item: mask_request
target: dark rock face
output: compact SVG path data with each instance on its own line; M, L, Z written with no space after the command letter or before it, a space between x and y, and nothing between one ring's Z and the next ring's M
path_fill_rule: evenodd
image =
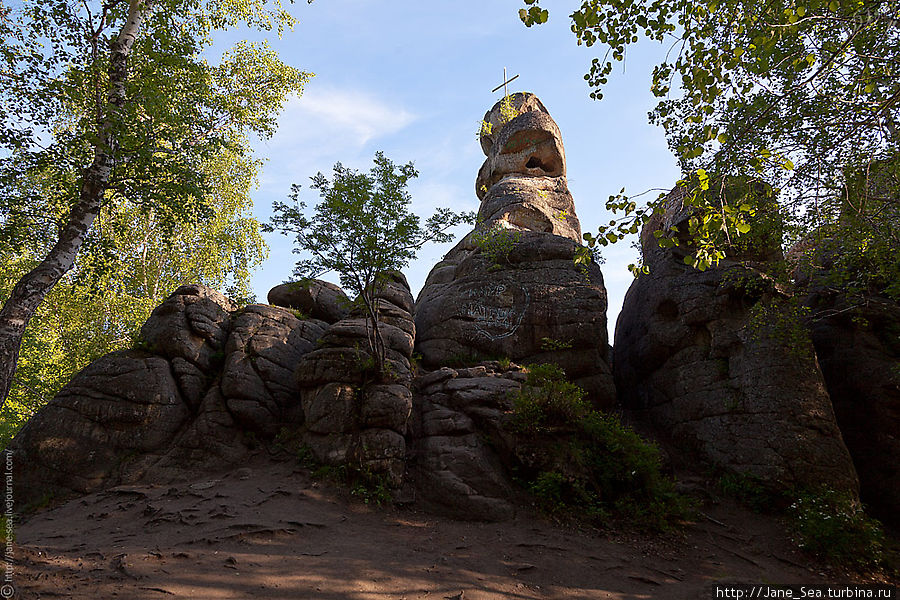
M141 337L145 347L154 353L170 359L181 359L204 371L209 370L217 358L221 359L230 326L230 316L238 307L219 292L198 284L181 286L170 297L154 310L151 316L141 329Z
M808 325L840 429L859 475L861 498L880 519L900 526L900 387L900 302L880 293L874 284L851 292L842 282L868 280L867 273L853 273L853 262L846 260L846 248L855 238L852 232L845 238L838 230L814 233L796 245L788 254L788 261L794 266L794 280L803 304L808 311ZM844 227L855 227L851 220L845 222ZM879 195L888 196L883 190L873 190Z
M411 424L412 441L411 452L412 470L418 496L424 504L461 518L481 520L501 520L514 516L513 488L502 459L486 440L503 440L504 422L511 407L509 393L521 388L526 375L513 366L505 370L496 363L486 363L481 366L457 370L445 367L417 378L414 383L414 412Z
M301 357L315 348L317 340L325 333L327 326L324 322L313 320L302 321L281 308L261 305L250 305L234 317L232 329L225 347L225 361L219 386L227 407L242 429L271 437L277 433L296 403L296 391L293 386L293 372Z
M200 284L181 287L156 309L142 328L142 350L118 352L102 357L80 372L15 438L10 448L28 470L17 482L17 499L25 504L49 493L84 492L147 475L163 480L188 467L222 465L237 461L247 451L244 441L248 432L263 439L273 437L282 426L303 421L298 396L292 387L294 367L324 333L328 324L314 320L301 321L285 309L261 305L250 305L240 310L222 295Z
M278 285L269 291L267 297L269 304L300 311L314 319L322 320L330 324L334 323L346 317L350 311L350 302L346 295L338 286L329 282L318 280L308 280Z
M670 211L646 224L642 237L645 261L651 272L638 278L628 291L616 330L614 366L620 401L624 407L655 424L661 434L683 450L694 451L702 460L727 470L754 476L774 487L828 484L837 489L857 492L857 476L839 430L813 348L790 300L779 292L764 274L745 264L727 263L703 273L683 264L681 248L666 251L657 247L651 233L656 229L683 222L686 217L677 196L670 203Z
M859 474L861 498L882 519L898 523L900 512L900 305L886 298L868 297L861 303L819 288L808 295L804 303L812 310L810 321L811 334L839 426Z
M321 339L317 349L303 356L296 368L296 380L299 387L305 426L303 439L318 461L331 465L350 464L373 474L382 474L395 486L400 486L406 467L406 445L405 436L412 403L410 360L415 336L415 327L412 315L413 301L406 278L397 272L376 295L379 300L379 329L385 345L386 365L391 382L374 381L371 376L372 358L368 343L366 318L354 313L331 326Z
M600 268L594 263L581 267L573 262L582 234L565 178L565 158L559 130L539 100L529 93L512 95L512 103L522 113L501 127L499 102L484 118L495 125L492 134L481 139L487 158L475 184L481 201L479 225L433 268L416 302L416 349L431 368L505 357L520 362L556 362L579 384L586 389L597 406L612 406L616 395L609 367L606 322L607 297Z
M11 446L17 465L16 500L23 505L41 499L45 494L86 493L99 487L111 478L120 477L128 470L159 458L189 418L190 412L179 391L168 362L163 358L139 351L123 351L105 356L85 368L46 406L37 413L16 436Z

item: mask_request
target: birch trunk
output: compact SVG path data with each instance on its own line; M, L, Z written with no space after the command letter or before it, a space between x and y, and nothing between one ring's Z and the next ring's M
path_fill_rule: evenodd
M99 143L95 146L93 162L84 173L78 202L74 206L57 242L39 265L19 280L0 312L0 408L4 405L9 394L16 368L22 339L26 326L47 294L66 272L71 269L88 231L99 212L102 198L108 186L117 145L117 114L126 101L125 86L127 78L127 61L148 6L140 0L130 0L127 18L115 40L110 44L109 91L104 113L98 124Z

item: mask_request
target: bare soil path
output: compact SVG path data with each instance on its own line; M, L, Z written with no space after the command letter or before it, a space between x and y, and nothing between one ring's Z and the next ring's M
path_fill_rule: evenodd
M369 507L314 479L290 462L257 461L233 472L168 486L125 486L83 497L34 515L17 527L15 583L21 598L127 599L274 599L429 600L709 598L713 582L813 584L842 581L840 577L824 572L794 548L778 519L750 512L727 500L704 505L701 518L677 534L659 537L568 530L531 513L505 523L460 522L410 510Z

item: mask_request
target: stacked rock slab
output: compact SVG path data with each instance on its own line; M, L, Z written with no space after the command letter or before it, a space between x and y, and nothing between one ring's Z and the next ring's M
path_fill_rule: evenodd
M573 261L582 235L566 180L565 158L559 129L539 100L531 93L516 93L509 98L518 115L504 125L500 102L485 115L485 122L492 124L490 134L482 135L481 142L487 158L476 179L476 194L481 201L478 225L432 269L416 302L417 349L427 367L435 368L477 362L491 358L508 358L521 363L557 362L569 376L586 389L598 406L611 406L615 400L615 390L609 366L606 320L607 299L601 271L595 263L579 266Z
M614 366L620 404L656 426L659 437L721 469L750 476L776 488L826 485L856 494L858 490L857 476L839 430L822 375L803 325L795 319L790 303L752 262L728 262L703 272L684 264L686 244L667 250L659 248L652 232L677 226L684 233L689 215L677 189L668 199L666 213L652 218L642 230L642 249L651 273L638 277L627 292L616 329ZM756 258L769 258L777 248L758 248Z
M415 326L412 315L414 305L407 281L402 274L394 272L376 295L379 306L379 329L385 346L386 376L380 380L373 380L374 359L369 349L367 320L361 313L354 311L347 317L332 325L321 339L317 349L303 357L296 369L296 380L299 386L304 420L304 441L319 462L331 465L352 465L368 473L386 475L393 486L400 486L405 470L406 445L405 438L412 402L410 362L415 336Z
M234 463L245 454L248 432L258 439L271 438L281 427L302 419L292 387L292 371L302 355L312 349L329 324L316 320L300 320L287 309L262 305L250 305L240 309L219 293L202 285L182 286L156 309L141 330L141 341L137 349L111 353L93 362L76 376L30 420L9 446L21 468L16 481L17 501L24 505L49 495L80 493L145 477L161 482L191 468L215 468Z
M414 382L414 409L410 427L412 440L410 454L418 497L425 506L432 506L444 513L467 519L500 520L514 516L513 490L503 458L497 451L505 435L504 422L511 409L510 393L520 389L526 375L513 364L503 368L496 362L487 362L478 366L460 369L444 367L416 378Z
M267 297L269 304L296 310L315 319L320 319L332 324L348 316L350 309L350 301L341 288L333 283L313 279L282 284L274 287L268 293Z

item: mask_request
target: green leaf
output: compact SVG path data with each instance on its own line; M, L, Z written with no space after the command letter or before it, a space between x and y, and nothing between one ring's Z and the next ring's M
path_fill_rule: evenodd
M14 14L0 8L0 60L3 64L0 134L0 262L6 278L20 278L18 258L41 259L57 243L60 230L79 250L74 265L59 283L42 284L30 301L49 298L65 323L37 313L28 329L54 333L54 349L43 348L36 356L46 360L48 371L32 370L31 375L51 382L100 354L123 348L153 306L184 281L203 282L244 301L250 298L249 276L267 250L251 211L250 190L255 186L260 161L254 157L252 138L268 139L276 131L276 118L290 96L299 96L311 75L288 65L264 42L240 42L221 56L211 48L216 30L239 27L280 33L297 22L279 3L245 0L218 2L106 2L86 0L75 5L53 1L17 4ZM98 218L64 226L78 198ZM17 240L11 258L7 228L11 216L29 235ZM29 386L50 398L53 390L43 385ZM8 309L17 302L2 291ZM5 399L5 385L0 384L0 406ZM13 366L9 356L3 355L6 367Z
M851 225L843 218L840 227L826 216L841 212L837 189L845 185L863 196L870 165L877 165L877 180L891 198L900 196L900 151L896 140L883 130L885 119L896 122L900 115L900 105L890 101L900 95L896 66L897 17L894 3L828 0L812 3L795 0L775 0L761 4L708 0L698 3L676 0L625 1L617 2L579 2L580 8L571 16L579 43L602 45L587 77L593 98L598 96L611 70L610 61L620 60L636 36L662 42L673 35L681 41L653 70L651 91L657 103L648 116L653 124L661 126L683 172L691 175L687 188L704 194L686 201L702 209L720 203L707 187L725 190L719 217L709 218L690 231L693 245L699 248L695 267L714 265L740 219L757 228L757 219L777 222L798 239L827 227L833 235L848 235L871 216L883 232L894 232L900 219L895 210L877 210ZM745 186L752 178L787 188L788 202L768 204L772 211L747 210L740 199L748 195L728 189L738 182ZM791 160L793 156L815 157L815 167L805 170L801 181ZM710 173L706 184L692 176L700 165ZM834 190L833 199L805 192L815 189ZM900 282L900 271L882 281Z

